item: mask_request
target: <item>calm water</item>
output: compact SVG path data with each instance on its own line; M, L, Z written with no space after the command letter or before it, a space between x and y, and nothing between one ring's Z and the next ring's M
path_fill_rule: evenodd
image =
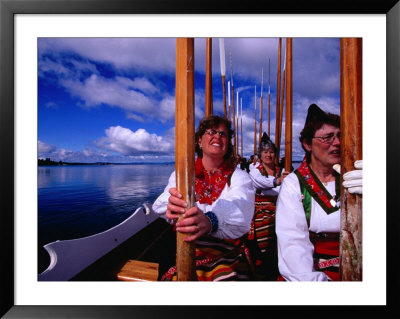
M138 165L102 165L44 166L38 167L38 237L39 259L39 272L47 268L48 262L47 252L42 248L45 244L57 240L73 239L98 233L118 224L127 218L139 207L144 203L152 203L164 189L171 173L175 168L174 164L142 164Z
M104 231L118 224L127 218L139 207L144 203L152 203L164 189L171 173L175 168L174 164L134 164L130 165L98 165L46 166L38 167L38 265L40 273L47 268L49 261L47 252L41 247L46 244L58 240L74 239L91 235ZM293 163L294 168L298 167L299 163Z

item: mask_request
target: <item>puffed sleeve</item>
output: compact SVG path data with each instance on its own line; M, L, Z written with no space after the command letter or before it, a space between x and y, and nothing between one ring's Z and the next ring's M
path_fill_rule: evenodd
M153 211L158 214L163 218L166 219L166 213L168 202L168 200L170 196L169 189L173 187L175 188L176 187L176 183L175 170L170 176L168 183L163 192L155 201L152 206Z
M314 271L313 258L314 247L309 239L309 231L305 214L301 199L300 187L297 176L291 172L284 180L282 184L277 203L276 216L276 231L278 242L278 260L279 270L282 276L288 281L327 281L328 277L322 272Z
M270 189L274 188L274 183L275 177L273 176L269 176L267 177L262 175L258 168L252 164L250 166L249 174L252 180L255 189Z
M226 185L219 198L215 201L211 207L212 212L217 216L219 224L218 230L212 236L223 239L235 239L241 237L249 231L251 222L254 212L254 200L255 192L252 185L252 181L248 174L240 169L236 169L232 175L230 185Z
M255 192L250 178L248 174L237 167L231 177L230 184L225 186L218 199L210 205L197 203L195 204L205 213L211 211L218 217L218 227L217 231L210 235L214 237L222 239L235 239L241 237L249 231L251 222L254 212L254 200ZM176 187L175 172L170 175L168 184L165 188L164 192L157 198L152 207L153 210L163 218L166 219L166 213L169 195L169 188Z

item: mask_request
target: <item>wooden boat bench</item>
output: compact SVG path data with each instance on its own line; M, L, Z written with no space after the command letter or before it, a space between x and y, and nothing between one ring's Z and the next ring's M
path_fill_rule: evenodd
M121 269L117 276L118 280L123 281L157 281L159 273L159 264L157 263L148 262L136 260L128 260Z

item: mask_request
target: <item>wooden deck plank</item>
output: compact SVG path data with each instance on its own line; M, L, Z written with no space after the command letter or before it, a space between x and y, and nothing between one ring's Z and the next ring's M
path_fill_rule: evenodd
M159 265L156 263L142 261L136 260L128 260L126 264L122 268L120 272L117 275L118 280L125 281L157 281L158 275Z

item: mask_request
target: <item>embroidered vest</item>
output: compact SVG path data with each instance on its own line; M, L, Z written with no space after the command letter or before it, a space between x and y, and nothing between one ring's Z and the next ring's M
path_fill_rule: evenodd
M302 196L302 200L306 215L308 226L310 226L311 210L311 196L316 201L327 214L330 214L338 210L339 210L340 186L340 178L339 174L335 174L336 181L335 182L336 193L335 198L329 193L312 170L304 158L302 164L294 172L299 179L300 189Z

